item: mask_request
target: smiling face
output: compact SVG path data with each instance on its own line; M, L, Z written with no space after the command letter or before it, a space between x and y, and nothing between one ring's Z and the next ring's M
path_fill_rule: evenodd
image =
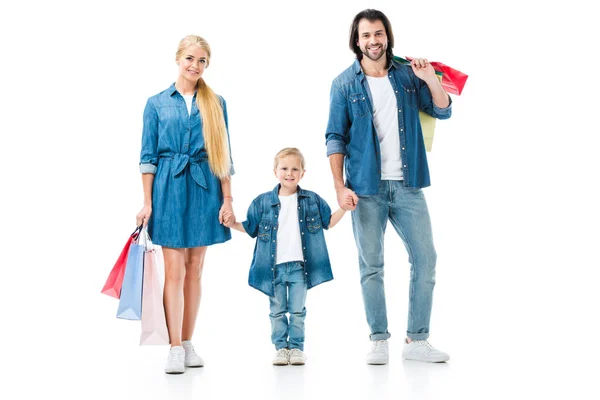
M300 157L294 155L291 155L280 158L274 171L275 175L278 179L281 185L280 192L281 195L289 195L295 193L299 182L302 178L304 174Z
M203 73L208 63L208 54L205 50L196 45L192 45L187 47L177 61L180 77L195 85Z
M363 54L370 59L377 62L381 57L385 56L388 44L388 39L384 25L380 20L371 21L365 18L363 18L358 25L358 37L357 44Z

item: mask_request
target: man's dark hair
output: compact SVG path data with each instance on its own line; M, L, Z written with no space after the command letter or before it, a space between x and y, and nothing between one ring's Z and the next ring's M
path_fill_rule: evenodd
M359 22L363 19L369 20L370 22L381 21L384 26L388 41L386 53L387 67L390 66L393 56L394 38L390 22L386 16L381 11L373 9L366 9L356 15L352 23L350 30L349 47L355 53L358 60L362 60L363 54L360 48L357 44L358 38L358 28Z

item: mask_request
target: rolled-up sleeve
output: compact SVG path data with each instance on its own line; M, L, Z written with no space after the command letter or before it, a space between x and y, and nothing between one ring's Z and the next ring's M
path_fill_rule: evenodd
M143 114L143 123L142 142L139 167L141 173L148 173L155 174L157 169L158 159L157 149L158 147L158 117L156 109L149 99L148 101Z
M316 195L319 211L324 229L328 229L330 224L331 216L332 215L331 210L328 204L324 199L317 195Z
M347 151L346 147L349 140L348 137L348 131L350 124L348 105L347 100L338 84L333 81L330 93L330 105L329 118L325 138L326 136L327 156L338 153L346 155Z
M247 213L247 217L246 221L242 222L242 225L247 234L253 238L257 237L261 213L260 212L258 204L259 199L257 197L252 203L249 208Z
M441 108L435 105L433 101L431 93L427 84L423 81L417 78L420 84L419 89L419 108L426 113L438 119L447 119L451 117L452 111L452 99L450 95L448 95L449 99L449 104L446 108Z

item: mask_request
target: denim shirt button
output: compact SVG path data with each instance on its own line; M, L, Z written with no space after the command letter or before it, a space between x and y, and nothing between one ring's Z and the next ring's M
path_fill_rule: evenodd
M301 224L303 221L304 220L300 220Z
M400 131L403 132L403 128L400 128Z
M302 232L302 235L304 235L304 232Z

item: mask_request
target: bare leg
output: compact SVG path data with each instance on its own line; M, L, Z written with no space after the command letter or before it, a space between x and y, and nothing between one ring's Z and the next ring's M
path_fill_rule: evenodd
M186 272L183 292L184 294L184 305L182 331L182 340L191 340L195 328L201 297L201 278L207 246L186 249L185 260L185 266Z
M171 346L181 346L184 297L185 257L185 249L176 249L163 247L163 251L165 270L164 297L163 298L167 324Z

